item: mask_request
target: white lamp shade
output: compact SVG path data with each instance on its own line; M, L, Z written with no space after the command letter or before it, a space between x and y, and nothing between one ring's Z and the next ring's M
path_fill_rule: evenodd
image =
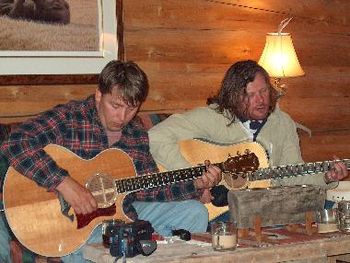
M290 77L294 77L301 76L305 74L299 63L292 41L291 35L288 33L268 33L266 37L266 41L264 49L262 54L258 63L268 72L271 77L279 78Z

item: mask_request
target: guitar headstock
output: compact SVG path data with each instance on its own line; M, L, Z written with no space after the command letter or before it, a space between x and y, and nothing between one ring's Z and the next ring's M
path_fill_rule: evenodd
M227 185L231 189L239 189L247 186L248 180L247 172L252 172L259 168L259 160L255 153L248 150L246 150L243 155L239 153L235 156L229 156L227 160L223 162L221 167L223 174L223 178Z
M237 153L237 154L238 155L234 156L229 155L229 156L225 162L224 161L222 166L224 174L225 173L231 173L236 174L250 172L257 170L259 166L259 160L255 153L248 151L250 150L245 150L244 154Z

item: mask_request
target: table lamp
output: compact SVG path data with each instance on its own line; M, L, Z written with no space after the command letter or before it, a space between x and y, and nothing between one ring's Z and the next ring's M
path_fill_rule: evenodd
M286 20L282 21L280 27L281 29L276 33L268 33L266 37L266 41L264 49L258 63L269 73L270 77L274 77L274 86L279 92L282 97L285 93L285 89L280 83L281 78L295 77L304 75L305 74L299 63L293 44L291 36L289 33L282 33L281 31L285 25L292 19L290 19L286 22Z

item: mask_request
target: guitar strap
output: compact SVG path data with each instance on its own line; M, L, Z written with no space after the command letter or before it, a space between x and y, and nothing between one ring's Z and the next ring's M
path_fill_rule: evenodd
M62 195L59 192L58 197L60 203L61 209L62 214L68 218L72 223L74 219L74 215L73 214L69 215L68 213L71 207L64 199Z

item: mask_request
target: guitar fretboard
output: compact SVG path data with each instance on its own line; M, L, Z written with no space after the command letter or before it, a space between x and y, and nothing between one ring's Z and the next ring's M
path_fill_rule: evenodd
M328 171L333 168L336 161L326 161L322 162L317 162L300 164L292 165L287 165L269 168L258 169L258 170L248 173L249 182L250 181L269 179L280 179L284 178L315 174ZM350 169L350 160L348 159L339 160L344 162L348 170Z
M167 185L179 182L193 180L201 176L206 169L205 165L200 166L171 171L152 174L135 177L131 178L116 180L115 182L117 193L133 192L135 191L148 189Z

